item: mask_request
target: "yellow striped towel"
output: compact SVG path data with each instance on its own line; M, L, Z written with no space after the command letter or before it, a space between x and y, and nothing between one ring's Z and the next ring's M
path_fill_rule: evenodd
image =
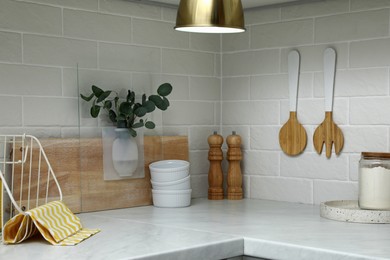
M20 213L6 223L3 230L3 243L8 244L12 244L19 243L31 237L39 232L47 241L54 245L75 245L100 231L99 229L86 229L82 227L80 219L72 213L68 207L62 201L54 201L25 212L25 214Z

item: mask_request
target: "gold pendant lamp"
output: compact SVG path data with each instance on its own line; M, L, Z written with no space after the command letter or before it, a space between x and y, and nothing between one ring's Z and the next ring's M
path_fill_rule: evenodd
M207 33L234 33L245 32L245 28L243 10L241 0L181 0L177 14L175 30L188 32Z

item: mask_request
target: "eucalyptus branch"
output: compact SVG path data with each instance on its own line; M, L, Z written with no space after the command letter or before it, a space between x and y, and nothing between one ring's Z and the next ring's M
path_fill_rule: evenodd
M136 128L145 127L149 129L154 129L155 125L152 121L144 120L143 117L147 114L152 112L157 108L164 111L171 105L166 97L172 92L172 86L168 83L164 83L159 86L157 90L157 94L151 95L148 97L143 93L141 103L135 101L135 92L129 89L125 100L120 102L119 93L111 90L105 91L94 85L92 87L92 93L87 96L80 94L80 97L87 102L93 101L90 111L91 117L96 118L100 113L102 107L107 112L110 119L118 128L127 128L133 137L137 136ZM114 94L114 98L108 98Z

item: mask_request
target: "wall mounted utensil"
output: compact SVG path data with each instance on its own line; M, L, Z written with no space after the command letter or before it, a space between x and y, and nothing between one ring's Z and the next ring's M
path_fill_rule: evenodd
M326 150L326 154L327 158L331 158L332 148L332 144L334 144L335 152L338 156L343 147L344 141L343 135L341 129L334 123L332 118L333 102L334 82L335 76L336 54L335 50L331 48L327 48L324 53L324 84L325 106L325 119L316 129L313 136L313 144L316 151L320 154L322 153L323 144L325 143Z
M289 90L289 98L290 116L288 121L284 124L280 130L279 135L279 142L282 149L286 154L293 156L302 153L306 146L307 141L307 137L306 132L302 125L298 122L297 115L297 107L298 85L300 58L298 51L294 50L288 54L288 68Z

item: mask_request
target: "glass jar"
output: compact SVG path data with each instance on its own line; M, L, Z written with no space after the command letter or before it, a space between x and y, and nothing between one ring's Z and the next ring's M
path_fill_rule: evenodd
M359 207L363 209L380 210L390 210L390 153L380 153L362 152L361 157L359 164Z

